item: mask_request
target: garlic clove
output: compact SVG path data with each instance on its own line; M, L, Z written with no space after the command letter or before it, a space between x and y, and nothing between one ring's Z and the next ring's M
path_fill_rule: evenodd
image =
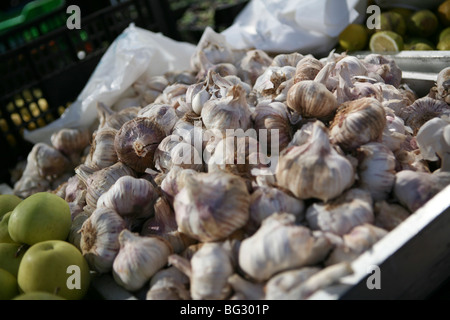
M108 208L101 207L94 210L90 216L84 222L80 230L81 235L80 244L81 251L88 263L91 270L101 273L111 272L114 260L120 249L120 244L118 240L120 232L126 228L124 219L113 210Z
M319 121L314 121L311 135L307 142L299 146L293 146L284 150L280 155L276 170L276 177L278 185L289 190L299 199L306 199L315 198L327 201L338 196L345 190L351 187L355 180L355 172L352 163L345 157L339 154L331 145L328 136L327 129L323 123Z
M163 129L154 118L138 117L125 123L117 133L114 142L114 146L119 160L137 172L142 174L148 168L154 168L153 159L154 153L158 146L165 136L165 132Z
M365 190L353 188L347 191L336 199L325 203L321 202L313 203L306 211L306 219L312 230L320 230L333 233L341 236L347 233L356 226L366 223L374 223L374 218L371 194Z
M180 231L195 239L203 242L220 240L225 238L244 226L247 222L249 217L249 209L250 199L245 181L241 178L235 175L224 172L212 172L210 173L199 173L195 175L187 176L184 186L175 196L173 205L175 210L176 220Z
M172 254L172 248L164 239L157 237L144 237L125 229L120 232L118 239L120 248L114 260L112 268L112 273L114 280L128 291L136 291L142 288L151 278L155 273L167 265L169 255Z
M275 274L286 270L298 268L305 266L311 266L323 260L328 253L331 247L331 243L323 237L316 238L309 229L303 226L295 225L295 215L284 213L277 213L271 215L263 221L261 226L256 233L249 237L242 240L239 251L239 267L249 276L256 281L261 282L269 279Z

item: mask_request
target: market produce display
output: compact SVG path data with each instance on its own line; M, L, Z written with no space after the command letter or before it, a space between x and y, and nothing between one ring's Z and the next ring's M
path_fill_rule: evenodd
M450 50L450 0L445 0L435 9L410 9L403 6L395 7L394 4L389 7L382 10L377 20L379 23L378 27L372 26L375 20L368 16L371 22L370 25L353 23L348 25L339 35L339 42L338 49L345 51L355 51L368 50L379 53L386 52L396 52L404 50ZM369 8L374 2L369 1Z
M402 81L402 71L391 57L373 53L363 58L334 52L322 59L294 52L272 55L260 50L234 51L212 30L198 45L189 69L157 76L142 75L115 104L108 106L98 100L98 117L90 128L65 128L53 134L51 144L37 143L29 153L23 174L14 186L14 193L20 201L0 197L0 211L8 232L0 244L0 254L10 258L0 260L0 281L11 284L2 293L4 297L20 299L19 291L53 294L65 299L82 299L90 283L87 273L110 274L117 285L132 293L144 292L145 299L305 299L318 290L334 284L352 271L350 263L405 220L450 183L449 163L450 121L449 68L442 70L435 85L426 96L420 97ZM80 266L82 292L75 296L65 289L66 270L69 265ZM54 274L53 282L36 282L36 276ZM29 223L37 217L46 223Z

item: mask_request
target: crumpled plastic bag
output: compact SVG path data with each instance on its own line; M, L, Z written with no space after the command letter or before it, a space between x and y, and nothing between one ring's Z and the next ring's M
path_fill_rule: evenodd
M295 51L303 54L326 55L336 46L340 32L350 23L362 23L366 15L367 0L251 0L235 19L232 25L221 33L234 48L242 50L254 48L274 53L289 53Z
M137 27L132 23L113 42L102 57L99 63L82 91L74 102L65 111L60 118L44 127L31 131L24 131L24 138L33 143L43 142L50 143L51 134L63 128L78 128L89 127L97 118L97 102L101 102L107 105L113 105L124 92L144 73L151 76L162 75L166 72L189 69L191 56L195 49L195 45L188 43L176 41L161 34Z

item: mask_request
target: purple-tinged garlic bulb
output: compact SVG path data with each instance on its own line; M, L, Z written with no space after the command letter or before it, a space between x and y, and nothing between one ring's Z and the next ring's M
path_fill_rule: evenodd
M344 262L350 262L358 258L361 254L370 249L373 245L384 237L388 232L388 231L372 224L366 223L355 227L349 232L342 237L342 243L337 245L325 262L325 265L329 266Z
M320 121L316 121L313 126L311 135L306 142L298 146L293 146L286 149L281 153L276 171L276 177L278 185L292 192L298 199L305 199L316 198L323 201L327 201L338 196L345 190L351 187L355 180L355 173L353 165L348 159L337 152L331 145L328 136L328 131L324 124Z
M421 207L438 193L450 184L450 172L436 172L430 173L407 170L403 170L396 173L396 177L393 192L395 199L412 213Z
M175 196L173 204L176 216L176 220L180 231L195 239L203 242L214 241L226 238L235 231L241 228L247 223L249 216L250 197L244 179L232 174L224 172L214 172L210 173L200 173L185 177L186 180L184 186Z
M91 147L89 153L84 162L84 164L88 166L99 170L110 166L114 164L118 161L118 157L115 149L114 142L118 130L107 126L106 126L99 129L93 133L93 139Z
M112 271L113 263L120 249L119 236L120 232L126 228L126 224L123 218L116 212L113 209L102 207L96 209L84 222L80 230L81 235L80 244L81 251L88 263L91 269L100 273L106 273Z
M289 89L286 100L287 106L305 118L313 118L326 119L333 116L338 107L337 98L322 84L312 80L304 80L295 84Z
M358 186L363 189L369 191L373 200L376 201L388 199L394 185L396 160L392 151L385 144L374 142L361 145L357 150L357 156L359 160L358 169L358 175L359 179Z
M410 212L402 206L396 203L389 203L384 200L375 202L374 207L375 220L374 225L385 230L390 231L394 229L404 221L410 216Z
M317 59L310 55L304 57L295 65L294 84L306 80L314 80L318 73L323 68L323 64Z
M374 217L372 203L372 198L369 192L365 190L357 188L354 188L347 191L337 198L327 202L314 202L306 211L306 219L309 225L312 230L319 230L336 234L341 236L347 233L356 226L366 223L373 223Z
M242 240L239 250L239 256L238 263L240 268L249 276L256 281L261 282L268 280L275 274L279 272L306 266L311 266L323 260L328 253L331 245L329 241L323 237L317 237L308 228L295 224L295 216L287 213L276 213L271 215L263 221L261 226L256 233L249 237Z
M411 105L403 109L399 116L405 121L405 125L409 126L413 131L416 135L422 125L433 118L440 117L444 115L450 115L450 106L446 102L435 99L428 97L423 97L418 99Z
M373 98L362 98L357 100L346 102L340 106L330 126L330 138L331 142L337 144L345 151L351 151L366 143L371 142L381 141L383 131L386 125L386 114L384 109L379 101Z
M141 236L126 229L120 232L118 239L120 248L118 253L113 262L112 274L116 283L131 292L141 289L151 278L155 273L163 268L168 262L169 255L173 253L171 245L161 238L154 236Z
M179 118L174 107L170 105L166 104L160 104L152 103L141 109L138 113L137 117L142 117L153 118L164 130L166 135L170 134Z
M119 160L137 172L142 174L148 168L154 168L154 154L159 144L165 138L165 131L154 118L139 117L125 123L117 133L114 142L115 149Z
M174 200L173 199L178 192L183 188L186 182L186 177L190 175L196 175L197 171L190 169L186 169L174 164L168 172L163 179L161 183L161 188L169 198L170 200Z
M366 56L363 61L366 66L368 72L368 76L372 77L379 76L383 79L386 84L390 84L397 88L400 86L402 78L402 71L398 66L393 58L388 57L384 55L378 54L373 53Z
M253 86L259 76L264 72L267 67L271 65L272 59L267 53L262 50L257 49L253 49L247 51L244 56L240 61L237 75L245 82Z

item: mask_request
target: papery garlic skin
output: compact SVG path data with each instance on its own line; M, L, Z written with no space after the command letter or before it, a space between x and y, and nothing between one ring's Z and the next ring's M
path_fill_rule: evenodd
M173 204L176 216L176 221L180 231L195 239L205 242L219 240L228 236L233 232L244 226L249 217L249 211L250 199L246 184L243 179L235 175L224 172L213 172L211 173L200 173L186 177L186 182L183 187L175 196Z
M149 289L146 295L146 300L192 300L188 287L190 281L188 277L178 269L174 266L170 266L170 267L162 269L156 272L152 277L149 284Z
M101 207L103 208L97 208L84 222L80 230L81 234L80 245L81 251L88 263L91 270L101 273L111 272L114 260L120 249L120 244L118 240L120 232L126 228L125 220L112 209Z
M197 300L214 300L225 299L231 294L231 288L228 282L228 278L233 274L234 270L230 258L229 253L225 250L220 242L212 242L210 243L206 243L192 256L191 263L191 270L192 268L190 288L192 299Z
M371 142L363 145L357 149L359 161L358 167L359 187L370 192L373 200L375 201L388 199L394 184L395 176L396 159L391 150L384 144L375 142Z
M90 149L89 154L86 159L84 163L85 164L94 168L98 169L102 169L111 166L117 162L118 160L117 154L115 150L114 144L114 140L117 133L116 129L108 127L103 128L99 129L93 133L93 138L92 145Z
M115 281L121 286L130 291L135 291L141 289L145 284L155 273L166 265L168 261L168 257L172 252L172 248L166 241L158 237L145 237L135 234L125 228L119 235L118 240L120 244L120 249L114 260L113 265L112 274Z
M326 127L319 120L314 123L311 135L308 141L299 146L293 146L284 150L280 155L276 171L276 177L279 185L290 190L298 199L305 199L316 198L325 201L335 198L345 190L351 187L355 180L355 172L353 166L349 160L337 152L331 145L328 136Z
M276 273L290 269L313 265L323 259L329 251L331 244L323 237L316 238L311 231L311 230L303 226L295 225L295 218L292 214L282 213L277 213L271 215L263 221L261 226L256 233L242 241L239 251L239 265L242 270L252 278L259 282L267 280Z
M312 230L320 230L333 233L342 236L358 225L374 222L374 217L372 205L372 199L370 193L367 191L354 188L347 191L336 199L325 203L317 202L311 205L306 211L306 219L309 225Z
M410 212L399 204L395 203L389 203L384 200L375 202L374 207L374 212L375 218L374 225L385 230L390 231L394 229L404 221L410 216Z
M138 113L137 117L152 118L164 129L166 135L170 134L179 118L174 107L170 105L166 104L160 104L152 103L141 109Z
M253 86L256 80L264 71L267 67L271 65L273 59L265 52L262 50L256 49L248 50L245 55L241 60L239 64L238 75L242 80Z

